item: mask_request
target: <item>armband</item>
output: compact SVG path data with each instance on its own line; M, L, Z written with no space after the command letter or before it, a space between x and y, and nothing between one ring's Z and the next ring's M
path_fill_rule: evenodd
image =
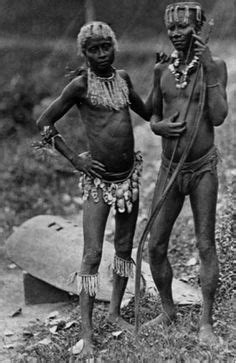
M55 149L55 138L58 137L62 140L64 141L64 140L61 134L58 133L56 134L55 135L51 137L50 142L53 149Z
M57 131L56 134L53 134L54 130L51 129L50 126L44 126L44 128L42 132L41 133L42 138L42 142L45 146L45 144L49 144L54 150L55 148L55 138L58 137L62 139L63 141L63 137Z
M42 142L45 144L50 144L51 146L52 137L56 135L53 135L53 130L49 127L51 126L44 126L43 131L40 133L42 137Z
M51 126L44 126L43 131L40 133L42 137L42 140L40 141L36 141L32 143L32 146L36 152L39 152L43 157L49 155L55 155L56 148L55 147L55 141L56 137L58 137L62 139L64 141L63 137L57 132L58 131L54 129L53 131L50 127ZM55 130L56 131L56 135L55 132Z

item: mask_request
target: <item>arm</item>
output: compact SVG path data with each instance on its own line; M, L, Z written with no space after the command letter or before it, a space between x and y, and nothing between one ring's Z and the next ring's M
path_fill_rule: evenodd
M227 77L227 72L225 63L222 60L219 65L215 64L211 69L206 71L207 96L207 102L209 119L212 120L213 126L217 126L221 125L224 121L228 113L228 108L226 91Z
M44 137L45 135L45 140L49 143L53 143L56 149L64 156L70 161L75 157L75 153L67 146L62 138L59 134L55 126L55 123L69 111L76 102L75 95L74 97L76 87L75 82L71 82L68 86L65 87L61 94L43 113L36 122L39 129Z
M125 71L120 71L120 74L122 78L124 78L127 84L129 90L129 94L130 108L141 117L147 121L149 121L152 114L152 90L150 93L148 97L146 102L144 103L141 98L136 92L133 87L133 85L129 76Z
M160 135L159 124L161 122L162 118L163 102L162 95L160 87L160 81L161 71L160 66L161 65L157 64L154 69L154 78L153 87L152 100L153 114L151 119L150 124L152 130L155 134Z
M227 116L228 110L227 97L226 93L227 77L227 70L225 62L221 60L214 60L208 47L203 41L202 38L194 34L193 36L195 40L195 52L201 59L205 73L206 79L207 94L206 97L209 118L214 126L218 126L222 124Z
M161 64L157 64L154 69L154 76L153 95L152 100L153 110L153 114L150 123L151 128L154 133L163 137L167 138L180 136L185 130L186 126L185 127L185 122L175 122L178 117L179 112L175 112L174 114L167 118L163 118L163 98L160 85L160 80L163 67Z
M140 97L133 88L130 88L130 92L129 97L131 105L130 104L131 109L141 117L147 121L149 121L151 117L152 113L152 99L153 91L150 92L145 103L144 103Z
M126 74L126 80L129 87L130 94L129 94L131 105L131 109L138 114L147 121L149 121L153 113L153 95L154 89L151 89L150 93L149 93L145 103L142 100L139 96L135 91L132 84L131 80L127 73ZM156 53L156 58L158 63L164 63L168 61L169 57L163 52L159 53Z
M61 94L45 111L40 117L37 121L37 125L42 135L47 142L52 145L67 159L68 159L77 170L82 171L89 175L98 176L99 178L99 171L104 171L104 166L96 160L92 160L89 153L85 153L81 155L77 155L73 150L68 147L64 140L58 132L54 124L62 117L76 104L81 100L84 93L85 88L82 81L82 77L79 81L78 77L77 79L72 81L69 85L65 87Z

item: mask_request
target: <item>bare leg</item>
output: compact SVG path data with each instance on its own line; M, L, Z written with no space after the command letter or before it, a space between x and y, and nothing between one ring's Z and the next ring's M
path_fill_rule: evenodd
M82 353L83 356L86 356L93 355L92 331L92 315L95 297L94 296L90 296L84 291L82 291L80 295L80 308L81 312L82 324L83 333L82 338L84 341L84 347Z
M164 312L164 313L159 316L148 324L155 325L161 323L168 323L176 318L175 306L173 300L171 287L173 275L171 266L168 259L167 254L169 239L174 223L179 214L184 202L184 197L180 194L176 185L174 185L169 193L167 198L152 228L149 243L149 259L152 276L159 292ZM157 184L153 200L153 209L159 198L160 188L160 184Z
M123 277L118 275L114 272L113 273L113 288L110 306L109 308L108 319L111 323L115 323L119 328L119 329L129 331L133 331L133 326L127 322L121 317L120 312L120 307L123 296L127 285L128 279L127 277Z
M83 224L84 234L84 245L83 258L81 268L81 274L95 275L97 273L101 260L103 240L105 227L110 208L102 199L103 198L99 194L100 200L97 204L90 197L84 204ZM84 344L83 355L85 356L93 354L92 335L92 315L95 296L91 296L82 289L80 296L80 303L83 334Z
M195 223L195 228L201 263L200 272L200 276L203 299L203 310L200 322L200 332L199 337L201 342L208 344L215 344L217 340L213 332L212 325L212 313L215 293L217 286L219 270L218 269L218 262L215 245L215 224L216 208L218 184L217 176L207 171L203 176L197 187L191 195L190 197Z
M111 319L113 317L116 318L120 316L120 308L122 300L128 280L128 277L125 277L117 275L114 271L113 274L113 287L110 305L109 308L109 315Z
M130 260L132 251L133 244L133 240L138 212L138 205L139 205L138 201L134 203L132 212L130 213L127 212L123 213L116 213L115 219L116 221L115 239L115 243L116 255L124 260ZM113 288L110 306L109 309L109 320L114 321L122 328L128 330L132 329L132 326L122 319L120 315L120 309L121 303L125 290L128 281L128 277L124 277L117 274L118 273L113 272Z

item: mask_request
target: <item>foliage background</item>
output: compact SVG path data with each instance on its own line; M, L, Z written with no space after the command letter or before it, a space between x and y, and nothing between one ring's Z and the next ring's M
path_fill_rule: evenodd
M84 21L85 15L85 0L21 0L20 2L16 0L1 0L0 5L1 18L0 23L1 34L5 36L10 34L15 36L15 34L40 38L57 38L62 36L74 38ZM139 38L154 37L165 32L163 20L164 8L172 1L168 0L163 0L159 1L155 0L97 0L93 2L97 19L107 22L113 27L118 36L131 37L135 39L138 35ZM235 7L234 0L209 0L205 1L201 0L200 2L205 10L207 15L214 17L216 25L215 37L223 36L233 38L235 33Z

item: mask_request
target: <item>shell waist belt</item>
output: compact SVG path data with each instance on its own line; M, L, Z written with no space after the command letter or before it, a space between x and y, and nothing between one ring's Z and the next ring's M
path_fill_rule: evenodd
M93 178L85 174L80 177L79 186L83 192L83 199L87 201L89 197L92 197L94 202L97 203L100 201L101 195L105 203L109 205L114 206L116 211L120 213L124 213L126 211L131 212L133 204L138 199L139 191L140 178L142 170L142 157L140 152L136 152L135 157L134 166L128 174L124 180L124 173L114 174L114 178L116 176L118 181L108 181L103 179L97 178Z

